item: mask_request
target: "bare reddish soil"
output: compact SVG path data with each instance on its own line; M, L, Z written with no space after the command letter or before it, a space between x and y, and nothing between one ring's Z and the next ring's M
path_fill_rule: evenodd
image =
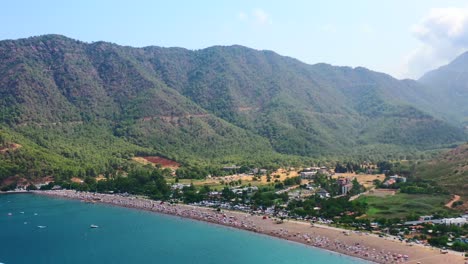
M5 179L1 182L0 186L5 186L10 185L14 183L17 183L18 185L22 185L23 182L26 181L26 180L17 176L12 176Z
M171 160L157 156L149 156L145 157L141 157L144 159L149 162L154 164L158 164L162 166L163 167L172 167L172 168L176 167L180 167L180 164L172 160Z
M27 179L17 176L10 176L0 182L0 186L6 186L11 184L16 183L18 187L25 187L29 185L30 184L38 184L47 183L55 180L52 176L48 176L40 178L34 179Z

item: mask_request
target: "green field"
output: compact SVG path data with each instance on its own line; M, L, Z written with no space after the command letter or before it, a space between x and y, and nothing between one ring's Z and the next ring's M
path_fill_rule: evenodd
M381 197L371 196L362 196L357 200L368 202L369 208L366 213L369 218L404 218L410 215L428 215L436 213L446 213L451 214L453 211L444 207L445 203L450 200L450 195L436 195L410 194L398 193L392 196Z

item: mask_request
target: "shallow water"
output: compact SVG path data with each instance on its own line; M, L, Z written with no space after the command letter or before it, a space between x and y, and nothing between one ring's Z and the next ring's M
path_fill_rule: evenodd
M89 204L75 201L25 194L13 194L9 195L0 195L0 263L11 264L36 263L52 264L105 263L155 263L232 264L236 263L249 264L259 263L280 264L325 263L330 264L367 263L361 260L258 234L181 218L131 209L97 204ZM90 228L91 224L99 225L94 229Z

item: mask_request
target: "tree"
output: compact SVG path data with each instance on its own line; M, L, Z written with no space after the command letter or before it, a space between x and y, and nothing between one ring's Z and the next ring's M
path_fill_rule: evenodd
M234 198L235 198L235 194L227 187L223 187L225 188L222 191L221 196L224 201L229 201Z
M26 189L27 191L36 190L37 190L37 187L33 184L29 184Z

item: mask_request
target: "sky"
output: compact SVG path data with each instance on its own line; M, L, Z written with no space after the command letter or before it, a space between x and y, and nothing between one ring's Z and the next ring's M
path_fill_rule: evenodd
M468 0L329 0L325 1L309 0L267 1L227 0L134 0L130 1L110 0L81 0L73 1L53 0L3 1L0 19L0 40L15 39L47 34L60 34L86 42L105 41L136 47L150 46L179 47L196 50L216 45L241 45L261 50L272 50L282 55L293 57L310 64L323 62L343 66L362 66L373 70L387 73L397 78L418 78L426 72L448 63L458 55L468 50Z

